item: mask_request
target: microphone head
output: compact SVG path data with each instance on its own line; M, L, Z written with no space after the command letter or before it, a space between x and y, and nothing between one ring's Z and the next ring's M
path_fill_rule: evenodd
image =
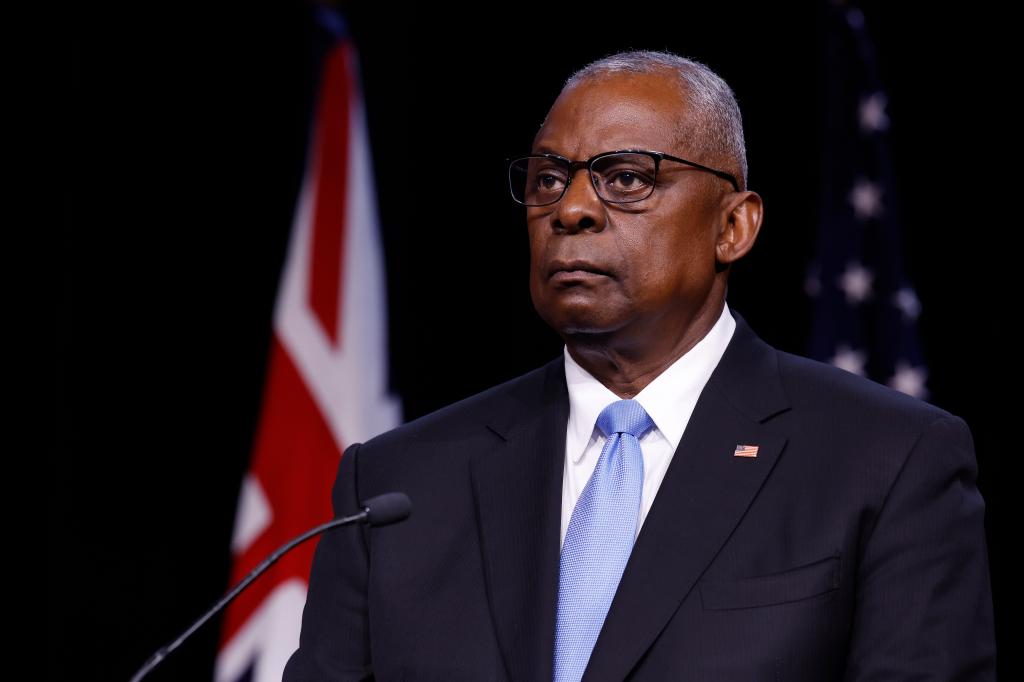
M411 502L405 494L397 492L391 492L376 496L364 502L364 507L367 512L367 520L370 526L381 526L391 524L403 520L411 514Z

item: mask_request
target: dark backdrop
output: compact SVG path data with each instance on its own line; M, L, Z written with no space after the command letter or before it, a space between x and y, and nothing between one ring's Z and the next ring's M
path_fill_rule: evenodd
M52 329L57 346L55 452L50 501L48 641L52 679L126 679L156 647L171 639L225 591L237 488L246 466L260 401L274 298L301 170L312 91L312 21L305 5L284 3L275 8L238 7L230 11L163 5L104 13L82 8L61 37L59 131L64 228L58 245L61 294ZM744 110L752 187L766 200L766 220L755 251L734 271L728 300L768 342L802 353L810 319L802 291L804 266L813 249L824 71L820 5L666 11L651 3L569 7L556 18L547 6L404 10L385 3L358 3L347 12L361 58L387 260L391 334L391 383L411 419L536 366L560 352L560 341L534 315L527 291L528 256L523 214L505 195L504 158L526 150L564 77L593 58L624 48L670 49L707 63L732 85ZM1006 136L1016 118L1004 108L1009 46L999 35L1005 19L971 7L914 9L863 3L881 55L906 232L908 267L924 307L920 325L931 375L932 402L966 418L975 435L985 498L1004 676L1009 672L1007 559L1012 391L1008 312L1013 311L1009 239L1017 228ZM216 622L170 658L153 680L209 678L218 635ZM437 198L428 183L441 162L467 192L457 203Z

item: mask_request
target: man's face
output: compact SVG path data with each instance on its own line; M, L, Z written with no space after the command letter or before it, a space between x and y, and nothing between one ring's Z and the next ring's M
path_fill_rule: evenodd
M531 297L541 317L561 335L614 333L623 339L652 332L682 335L697 315L707 312L716 275L715 252L719 199L729 189L728 182L684 164L663 160L653 195L637 203L609 204L598 197L585 169L578 170L561 200L557 204L526 209L531 251ZM617 75L585 81L559 95L535 140L533 153L552 153L574 160L584 160L602 152L628 149L655 150L707 164L710 160L695 157L696 147L679 138L680 122L688 115L680 89L672 76L664 74Z

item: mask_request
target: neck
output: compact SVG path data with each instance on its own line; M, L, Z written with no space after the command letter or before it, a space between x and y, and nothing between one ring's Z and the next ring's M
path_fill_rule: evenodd
M620 398L631 399L706 336L722 314L724 303L724 297L703 307L688 320L667 325L664 320L654 321L642 329L626 330L603 334L575 334L564 338L569 352L576 362Z

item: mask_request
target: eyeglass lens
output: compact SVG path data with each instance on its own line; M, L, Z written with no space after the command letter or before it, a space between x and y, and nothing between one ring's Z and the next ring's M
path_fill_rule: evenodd
M638 201L647 197L653 192L657 166L655 158L645 154L621 153L612 154L595 159L591 165L592 181L599 196L606 201L618 203ZM570 163L561 159L545 157L527 157L514 161L510 166L510 180L513 196L519 202L532 206L551 204L559 200L569 183Z

